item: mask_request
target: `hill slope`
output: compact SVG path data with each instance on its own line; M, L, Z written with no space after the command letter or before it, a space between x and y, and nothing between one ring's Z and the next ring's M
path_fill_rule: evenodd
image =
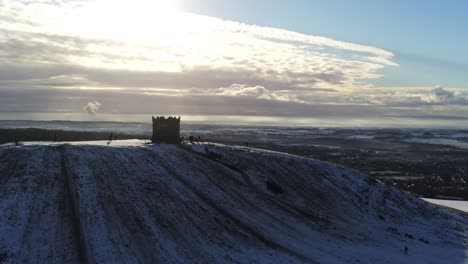
M101 142L62 145L58 144L0 147L0 262L13 263L37 262L60 263L66 262L127 263L139 262L154 263L440 263L465 263L468 255L468 219L439 208L413 196L388 187L364 175L332 164L286 154L239 147L200 145L187 146L153 145L144 146L138 141L125 141L118 145L107 146ZM408 256L402 252L405 246L409 248Z

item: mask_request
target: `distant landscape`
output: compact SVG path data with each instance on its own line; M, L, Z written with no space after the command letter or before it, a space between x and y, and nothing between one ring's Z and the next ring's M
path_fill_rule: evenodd
M246 145L258 148L284 152L331 162L360 171L393 186L429 198L468 199L468 175L464 172L468 171L468 130L436 130L414 129L372 129L294 127L238 126L190 124L183 124L180 134L186 138L192 135L204 141L222 143L232 145ZM151 125L146 123L98 122L39 121L0 121L0 144L26 141L63 141L108 140L111 134L117 139L149 139L151 134Z

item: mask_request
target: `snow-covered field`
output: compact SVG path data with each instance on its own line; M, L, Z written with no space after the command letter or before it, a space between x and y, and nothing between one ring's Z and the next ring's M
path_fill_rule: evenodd
M468 149L468 143L457 139L437 138L432 138L428 139L422 138L410 138L412 139L408 139L404 140L407 142L418 143L428 144L439 145L450 146L462 149Z
M221 145L144 145L142 141L113 141L109 146L106 141L67 144L31 143L21 146L3 145L0 150L0 263L64 263L85 262L108 263L396 263L468 263L468 219L393 188L387 187L371 178L350 170L328 163L286 154L242 147L229 147ZM404 254L404 246L408 247L408 254Z
M427 198L423 199L431 203L444 206L446 207L453 208L458 210L463 211L468 213L468 201L461 201L451 200L433 199L425 199Z

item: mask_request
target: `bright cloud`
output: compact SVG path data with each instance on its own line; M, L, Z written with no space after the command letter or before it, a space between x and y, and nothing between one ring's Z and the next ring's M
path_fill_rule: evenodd
M97 101L92 101L94 102L89 102L83 107L83 111L91 115L95 115L99 109L100 109L102 105L101 103Z
M157 11L157 5L148 5L151 1L131 1L63 2L59 5L46 2L32 4L19 1L5 1L0 4L1 11L0 26L2 51L0 59L4 63L36 63L52 65L62 64L97 69L172 73L188 73L202 69L214 72L238 72L256 80L266 80L306 88L337 86L347 88L363 84L366 80L379 77L378 70L386 66L395 66L392 53L373 47L343 42L318 36L311 36L274 28L261 27L191 14L174 12L167 15Z
M228 87L224 87L213 89L191 89L190 92L192 94L199 95L220 96L224 96L244 98L247 97L259 99L281 101L290 102L305 103L300 101L296 96L288 91L284 91L278 90L272 91L262 86L250 86L243 84L234 84Z
M421 97L421 100L429 104L468 104L468 96L465 94L459 91L450 91L445 89L440 86L437 86L427 94Z

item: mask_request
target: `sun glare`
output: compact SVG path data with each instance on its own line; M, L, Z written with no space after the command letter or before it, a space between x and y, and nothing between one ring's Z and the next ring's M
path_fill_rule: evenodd
M102 0L97 1L83 9L79 14L77 18L77 27L81 29L80 31L86 35L90 35L94 37L108 37L114 39L129 41L147 41L149 37L154 36L163 32L170 32L178 14L178 1L152 0L136 0L114 1Z
M155 15L162 16L160 15L172 14L176 12L178 8L178 1L158 0L126 0L124 1L112 1L108 7L115 9L119 12L124 12L128 14L132 14L134 19L138 19L143 17L151 17Z

